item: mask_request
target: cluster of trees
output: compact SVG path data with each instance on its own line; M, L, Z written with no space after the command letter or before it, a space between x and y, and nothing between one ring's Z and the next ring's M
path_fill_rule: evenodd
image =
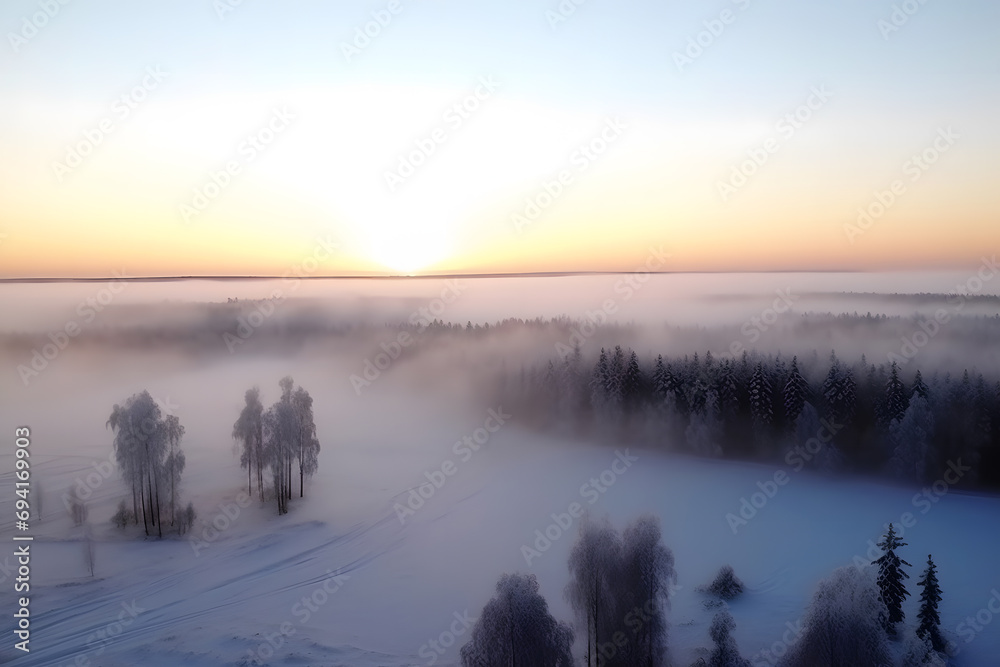
M255 478L261 501L265 500L265 470L269 471L272 484L271 489L280 515L288 512L288 503L293 496L294 472L297 467L300 497L304 497L304 478L315 473L318 467L319 442L317 438L313 410L313 400L307 391L301 387L296 388L292 377L284 377L279 383L282 397L265 412L257 386L245 392L245 405L234 425L232 435L241 446L241 466L248 471L248 493L253 496L253 482Z
M121 405L115 404L107 423L114 433L114 454L119 471L131 491L131 511L123 500L113 521L122 526L130 522L137 524L141 514L146 536L153 528L162 538L164 522L168 519L171 527L179 526L181 533L193 521L194 511L190 503L184 509L179 506L178 489L186 458L180 448L180 442L184 434L184 428L175 415L163 415L159 406L146 390L130 397Z
M960 485L1000 487L1000 383L966 371L957 377L935 372L928 380L916 368L901 369L896 362L875 365L862 356L856 363L842 362L833 351L825 364L814 351L807 359L745 351L739 359L716 360L711 353L641 362L635 351L618 346L602 350L595 363L586 363L578 346L558 360L532 368L505 382L505 404L516 404L524 419L546 428L569 425L580 432L595 431L610 437L665 444L684 443L689 450L702 455L757 459L786 457L790 449L820 435L829 436L822 450L809 457L809 465L866 472L879 471L919 484L937 479L951 460L972 468L961 480Z
M938 606L942 598L935 564L929 554L926 567L918 584L922 590L918 615L919 623L913 636L905 637L898 626L906 618L902 608L903 600L909 596L904 580L909 577L901 567L910 565L896 554L896 550L907 545L898 538L891 523L878 545L884 553L869 566L852 566L836 570L831 577L821 583L803 620L804 632L801 638L793 645L780 665L784 667L812 667L818 665L849 665L861 667L897 664L897 655L905 666L947 665L948 643L941 632ZM893 642L902 642L894 648Z
M163 414L158 404L146 390L114 406L107 423L114 433L114 456L121 475L131 491L131 507L123 498L111 520L122 530L130 523L137 525L141 517L147 537L154 531L162 538L165 523L182 535L193 527L196 516L192 503L180 506L179 488L185 465L185 456L179 445L186 431L176 416ZM255 478L261 501L265 500L265 470L273 483L268 491L277 503L279 514L287 513L297 471L300 498L304 496L304 479L317 471L320 444L317 438L313 412L313 400L306 390L295 386L292 377L285 377L279 383L282 397L266 412L260 400L260 390L256 386L245 393L245 405L233 428L233 436L241 445L241 464L248 472L248 493L253 494L253 482ZM74 490L66 505L76 526L86 523L87 507Z
M648 515L635 520L619 534L607 520L595 521L585 516L568 562L571 577L565 595L575 611L577 632L585 639L584 655L588 666L623 667L664 665L667 645L667 610L671 588L675 581L674 559L671 551L663 545L658 520ZM504 574L497 584L496 596L487 603L461 653L464 667L485 667L516 665L568 666L574 664L571 650L575 635L569 625L556 621L549 612L534 575Z
M499 578L494 596L485 606L461 652L462 667L568 667L574 663L573 646L577 636L585 640L581 655L587 667L661 667L668 664L668 601L676 580L673 555L663 544L659 524L654 516L644 515L618 533L607 520L596 521L584 516L568 561L570 580L564 592L575 613L575 627L553 618L534 574L504 574ZM947 664L947 643L941 632L938 611L941 593L932 557L918 583L922 591L916 634L902 634L898 626L904 619L901 603L906 596L904 564L895 551L904 546L891 525L879 543L883 555L874 561L838 569L828 579L821 582L801 623L802 633L789 642L781 659L771 656L762 659L779 667L880 667L898 664L915 667ZM712 583L699 589L713 598L705 606L722 608L712 618L709 630L712 646L692 667L751 667L755 662L742 656L732 632L737 627L727 603L742 594L745 587L728 565L721 568Z

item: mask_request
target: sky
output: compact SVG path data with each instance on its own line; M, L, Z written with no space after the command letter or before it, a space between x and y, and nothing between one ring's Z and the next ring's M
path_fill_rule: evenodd
M648 2L637 0L378 1L154 0L4 0L0 16L0 278L213 275L281 275L298 266L320 275L630 271L641 267L653 248L670 255L666 271L887 270L972 267L998 249L1000 62L1000 5L989 0L906 0Z

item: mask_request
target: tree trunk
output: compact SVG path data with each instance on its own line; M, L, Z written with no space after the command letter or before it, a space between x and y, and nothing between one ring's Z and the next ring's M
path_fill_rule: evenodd
M156 516L157 520L158 536L162 539L162 517L160 507L160 503L158 487L158 480L154 478L155 491L156 507Z
M140 475L139 484L140 484L139 493L142 509L142 513L144 524L144 528L146 536L150 535L149 534L149 530L145 502L144 483L144 479L142 475Z

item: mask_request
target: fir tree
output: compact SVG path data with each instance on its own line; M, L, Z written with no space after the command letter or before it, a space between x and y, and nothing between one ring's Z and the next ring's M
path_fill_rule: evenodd
M749 391L751 413L755 427L759 433L773 422L773 410L771 385L759 361L750 380Z
M897 362L893 362L890 370L890 374L885 386L885 396L881 412L881 418L886 426L890 424L893 420L901 419L908 405L904 386L899 377Z
M919 396L924 399L928 399L929 391L928 387L924 382L920 371L917 370L911 392L911 400L917 396Z
M783 398L786 422L790 426L794 424L801 411L807 396L808 390L808 385L806 381L799 371L797 363L797 357L793 357L788 379L783 390Z
M920 600L920 609L918 613L919 624L916 636L930 640L935 651L942 651L945 647L945 643L940 632L940 619L938 611L938 605L941 600L941 591L936 574L936 566L933 561L931 555L928 555L927 566L918 584L922 589Z
M908 544L899 539L895 533L893 524L890 523L887 533L877 545L883 550L883 555L874 561L878 568L877 582L880 592L880 598L887 610L887 617L883 619L886 630L891 634L895 634L895 624L904 620L905 615L902 609L902 602L911 594L906 590L904 580L910 577L903 569L901 565L912 566L896 554L895 550Z

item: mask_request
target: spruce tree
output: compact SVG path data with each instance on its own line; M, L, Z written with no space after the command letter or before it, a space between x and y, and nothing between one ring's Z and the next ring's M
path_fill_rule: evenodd
M895 634L895 624L904 620L905 615L902 609L902 603L910 594L905 587L904 580L910 577L902 568L902 564L911 567L909 563L899 557L894 551L900 547L908 545L895 534L894 525L890 523L887 533L877 545L883 550L883 555L874 561L878 568L877 582L880 592L880 597L887 610L888 614L883 620L886 629L889 634Z
M786 422L790 426L794 425L795 421L801 412L808 393L808 384L798 369L797 361L797 357L793 357L792 363L788 378L783 390L783 398Z
M772 423L773 415L771 385L759 361L750 380L749 389L751 412L755 428L760 432Z
M938 605L941 600L941 591L936 574L936 566L933 561L931 555L928 555L927 566L918 584L922 589L920 600L920 609L918 613L919 625L917 631L918 637L930 640L935 651L942 651L945 647L945 643L940 632L940 619L938 611Z

